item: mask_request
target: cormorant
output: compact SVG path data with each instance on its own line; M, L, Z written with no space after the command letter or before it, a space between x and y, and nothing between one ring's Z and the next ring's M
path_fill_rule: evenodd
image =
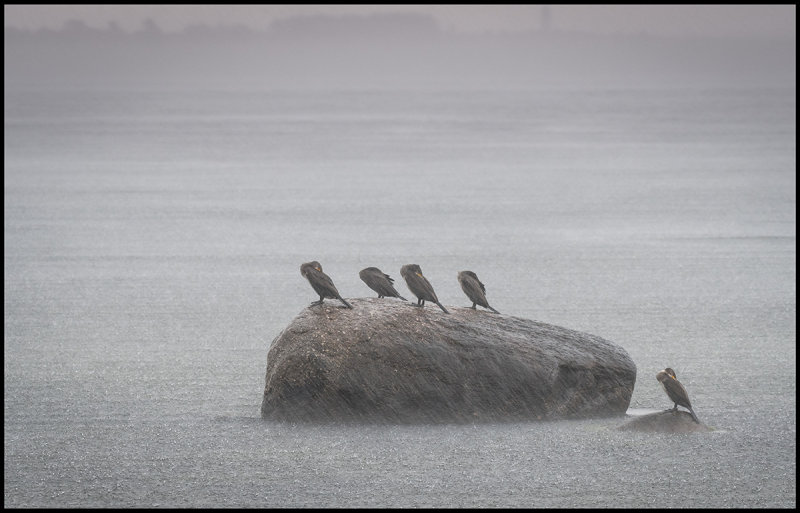
M463 291L473 303L471 307L472 309L476 309L476 304L489 309L495 313L500 313L489 305L485 295L485 285L480 281L475 273L471 271L462 271L458 273L458 281L460 284Z
M688 409L694 421L699 424L700 422L693 410L687 392L681 383L677 380L676 375L674 370L670 368L665 368L657 373L656 378L661 384L669 398L675 405L670 411L676 411L679 405Z
M312 302L310 306L322 305L323 298L338 299L351 309L354 307L342 298L332 281L330 277L323 272L321 264L315 260L311 262L303 263L300 267L301 275L307 279L313 288L320 297L319 301Z
M445 313L449 313L439 301L431 285L423 275L420 266L416 264L408 264L402 266L400 273L405 280L409 289L413 293L418 297L418 302L416 306L424 307L425 300L431 301L436 303Z
M389 297L396 297L405 301L406 299L401 296L400 295L393 286L394 279L389 276L376 267L367 267L359 272L359 277L373 290L378 293L378 298Z

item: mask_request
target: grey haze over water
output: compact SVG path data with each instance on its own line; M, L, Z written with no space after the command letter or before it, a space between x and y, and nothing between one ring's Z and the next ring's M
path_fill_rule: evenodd
M163 43L160 58L149 62L128 42L107 51L133 51L119 75L103 77L97 60L86 60L87 74L55 73L20 55L60 55L41 40L9 48L7 32L4 101L4 507L796 507L796 94L793 76L754 73L754 81L726 82L726 73L670 72L661 86L655 79L627 81L619 68L605 81L594 71L537 82L535 68L514 76L506 66L480 87L458 86L454 76L486 77L488 67L420 71L392 88L381 68L368 88L355 87L353 74L328 69L343 82L312 82L326 72L289 58L278 68L267 56L253 81L214 70L207 83L171 66L177 42ZM392 275L408 298L398 270L405 263L420 263L445 306L468 306L455 277L459 270L475 270L499 312L597 334L627 349L638 368L630 415L671 407L654 375L668 365L676 370L709 434L672 435L617 432L625 417L574 421L434 426L361 426L291 425L264 421L258 416L269 344L315 296L298 267L310 259L320 261L345 297L372 296L357 271L374 264ZM60 49L78 60L89 44ZM437 73L449 80L425 82Z
M794 37L774 36L711 37L701 32L693 36L672 37L641 32L613 35L543 27L519 32L460 33L443 29L433 16L412 12L358 16L313 15L276 19L263 31L241 25L191 25L178 32L165 32L150 18L137 30L124 31L116 23L100 29L75 19L59 29L22 30L8 27L4 32L4 82L7 88L91 88L256 89L459 90L555 88L761 86L782 86L796 82L796 46Z

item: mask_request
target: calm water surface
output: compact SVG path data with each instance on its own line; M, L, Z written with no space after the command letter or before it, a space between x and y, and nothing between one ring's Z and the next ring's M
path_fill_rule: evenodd
M796 90L686 90L533 92L9 92L4 94L4 507L664 507L796 507ZM625 347L638 367L630 414L671 407L654 376L665 365L676 369L709 433L685 435L645 434L614 431L625 419L456 426L308 426L265 422L258 417L270 341L316 296L299 273L300 263L318 259L346 298L373 295L357 276L360 269L374 264L398 279L401 264L419 263L445 305L468 305L455 274L469 268L481 277L492 305L502 312L596 334Z

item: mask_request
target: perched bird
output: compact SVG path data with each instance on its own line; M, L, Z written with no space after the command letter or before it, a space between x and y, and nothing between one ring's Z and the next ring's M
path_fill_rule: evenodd
M471 307L472 309L476 309L476 304L489 309L495 313L500 313L489 305L485 295L485 285L480 281L475 273L471 271L462 271L458 273L458 281L460 284L463 291L473 303Z
M373 290L378 293L378 298L389 297L396 297L400 299L405 300L395 289L393 286L394 279L389 276L376 267L367 267L359 272L359 277Z
M402 266L400 273L405 280L409 289L413 293L418 297L418 301L417 306L424 307L425 300L434 302L446 313L450 314L439 301L431 285L423 275L420 266L416 264L408 264Z
M330 277L323 272L321 264L315 260L311 262L303 263L300 267L301 275L308 280L312 287L320 297L319 301L312 302L310 306L322 305L324 298L338 299L349 308L354 308L349 303L342 298L332 281Z
M678 381L674 370L670 368L665 368L657 373L656 378L661 384L669 398L675 404L671 411L676 411L679 405L688 409L695 422L700 423L692 408L688 394L682 384Z

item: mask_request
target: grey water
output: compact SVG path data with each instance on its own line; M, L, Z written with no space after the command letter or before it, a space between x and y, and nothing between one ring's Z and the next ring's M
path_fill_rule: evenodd
M796 90L792 88L587 89L562 90L387 91L163 90L5 90L4 104L4 507L796 507ZM299 271L300 263L318 259L345 298L373 295L357 276L362 267L377 266L397 279L399 293L411 298L398 272L403 263L419 263L445 305L469 306L456 280L458 270L474 270L485 284L489 301L499 312L596 334L624 347L638 367L629 416L567 421L435 426L353 426L284 424L259 418L269 344L316 296ZM667 365L675 369L709 433L651 434L615 431L632 415L672 407L654 375Z

